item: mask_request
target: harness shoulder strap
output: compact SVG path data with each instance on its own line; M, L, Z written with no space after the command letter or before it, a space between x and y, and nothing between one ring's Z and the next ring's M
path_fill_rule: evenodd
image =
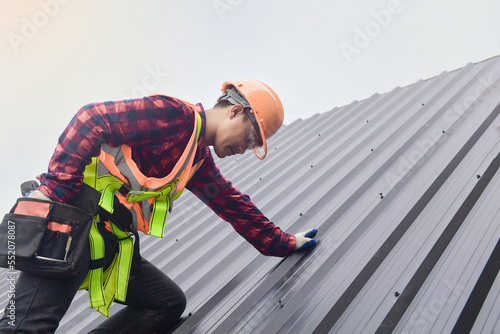
M164 238L165 225L168 215L168 213L172 211L173 201L179 197L188 181L189 181L201 164L199 163L194 166L193 165L194 158L198 140L201 132L201 117L199 113L195 112L196 116L195 128L196 134L195 138L190 140L191 145L184 153L189 150L190 151L189 160L185 168L179 178L175 179L175 183L163 188L154 199L153 210L151 214L150 223L148 234L157 237Z

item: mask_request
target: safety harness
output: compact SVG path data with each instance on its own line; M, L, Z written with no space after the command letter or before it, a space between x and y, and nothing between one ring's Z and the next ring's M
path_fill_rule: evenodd
M85 169L83 182L89 185L100 192L99 205L103 214L94 217L89 237L91 258L90 270L80 288L89 290L89 306L104 315L109 317L109 308L114 300L125 302L131 266L135 248L138 254L138 240L134 243L133 236L137 237L137 231L160 238L164 237L166 219L173 206L173 201L179 198L186 184L202 164L203 160L193 165L198 140L201 132L202 122L200 115L193 106L183 101L194 110L195 120L192 134L183 153L170 174L162 178L146 177L140 170L132 158L132 152L129 146L112 147L103 143L101 147L101 153L99 157L93 158L91 163ZM109 267L104 271L105 246L103 237L99 231L98 225L104 222L107 230L117 237L118 251ZM132 226L123 226L116 214L116 199L129 211L132 217ZM104 217L111 217L107 222Z

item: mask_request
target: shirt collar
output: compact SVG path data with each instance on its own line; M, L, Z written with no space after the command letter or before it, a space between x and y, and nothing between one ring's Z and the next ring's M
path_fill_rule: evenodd
M204 138L205 134L206 124L206 116L204 108L201 103L197 103L196 105L195 103L195 111L199 113L201 117L202 121L202 125L198 142L201 147L203 147Z

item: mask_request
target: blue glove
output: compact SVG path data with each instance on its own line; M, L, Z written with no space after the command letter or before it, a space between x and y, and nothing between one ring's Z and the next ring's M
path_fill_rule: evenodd
M311 247L316 245L316 241L313 239L316 234L319 231L316 229L310 229L310 230L296 234L295 233L296 241L296 245L295 250L300 250L304 249L308 247Z

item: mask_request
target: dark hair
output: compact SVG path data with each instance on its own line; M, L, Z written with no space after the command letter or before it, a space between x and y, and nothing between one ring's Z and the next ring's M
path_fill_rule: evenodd
M213 108L223 108L235 105L233 104L229 101L225 99L221 99L217 101ZM250 121L250 118L246 112L243 112L244 117L245 121Z
M225 99L221 99L217 101L213 108L223 108L234 105L229 101Z

